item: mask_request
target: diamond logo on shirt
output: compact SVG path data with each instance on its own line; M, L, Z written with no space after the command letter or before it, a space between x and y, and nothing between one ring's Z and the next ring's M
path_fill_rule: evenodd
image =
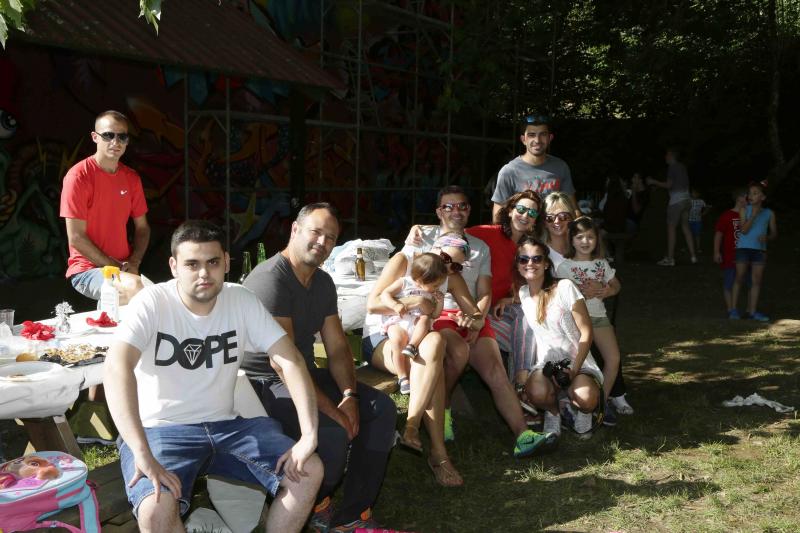
M203 349L203 344L187 344L184 349L184 354L186 355L187 359L193 367L198 358L201 354Z
M215 367L215 361L224 365L238 362L238 350L237 333L235 329L223 333L207 336L203 339L192 337L179 341L175 336L162 332L157 332L154 357L155 366L169 366L176 363L188 370L193 370L203 367L210 369Z
M126 194L127 194L128 190L120 190L120 195L123 196Z

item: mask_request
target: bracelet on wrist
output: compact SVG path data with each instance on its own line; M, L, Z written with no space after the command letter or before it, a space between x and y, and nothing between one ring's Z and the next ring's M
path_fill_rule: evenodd
M343 398L349 398L360 399L360 396L355 390L351 389L346 389L342 394Z

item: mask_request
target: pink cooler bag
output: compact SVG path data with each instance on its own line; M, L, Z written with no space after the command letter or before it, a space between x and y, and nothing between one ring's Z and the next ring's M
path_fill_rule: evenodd
M27 455L0 465L0 531L7 533L45 527L63 527L74 533L101 533L97 502L92 484L87 480L88 468L84 462L66 453L42 451ZM81 521L81 529L55 520L46 520L50 516L74 505L79 505Z

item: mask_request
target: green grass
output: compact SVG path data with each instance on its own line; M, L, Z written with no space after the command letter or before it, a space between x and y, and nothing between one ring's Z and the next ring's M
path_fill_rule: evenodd
M590 441L579 441L565 432L558 452L520 462L509 455L512 436L493 408L490 395L472 372L461 383L476 413L474 417L455 414L457 442L447 445L452 458L467 483L462 489L443 489L435 485L423 459L395 449L376 509L376 518L387 527L427 532L472 531L667 531L671 532L800 531L800 423L793 414L779 414L765 407L724 408L721 401L755 392L788 405L800 406L798 367L800 360L800 322L795 302L800 301L800 286L795 280L796 254L791 236L784 235L787 245L772 251L762 298L766 310L778 320L766 325L749 321L731 322L724 318L718 268L708 263L657 269L639 250L618 272L623 284L617 324L634 417L621 417L618 427L600 429Z

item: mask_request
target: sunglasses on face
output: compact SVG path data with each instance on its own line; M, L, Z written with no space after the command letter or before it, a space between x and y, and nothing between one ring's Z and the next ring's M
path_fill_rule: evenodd
M120 144L128 144L130 137L128 133L117 133L109 131L101 133L95 131L95 133L101 137L105 142L112 142L116 137Z
M535 114L524 117L523 122L526 124L537 124L535 125L544 124L548 124L550 121L550 117L546 115L538 115Z
M528 208L526 205L518 204L513 207L519 215L526 214L531 218L536 218L538 214L538 210L534 208Z
M455 209L458 209L460 211L465 211L470 208L470 204L467 202L459 202L457 203L446 203L441 205L440 208L446 212L451 212Z
M440 252L439 254L441 258L446 265L451 265L452 272L461 272L463 269L463 264L459 263L452 260L451 256L444 252Z
M517 258L517 263L520 265L526 265L532 262L537 265L542 263L544 260L544 256L542 255L526 256L528 255L519 255Z
M545 216L547 223L552 223L557 219L561 222L570 221L574 218L569 212L561 212L553 216L549 214Z

